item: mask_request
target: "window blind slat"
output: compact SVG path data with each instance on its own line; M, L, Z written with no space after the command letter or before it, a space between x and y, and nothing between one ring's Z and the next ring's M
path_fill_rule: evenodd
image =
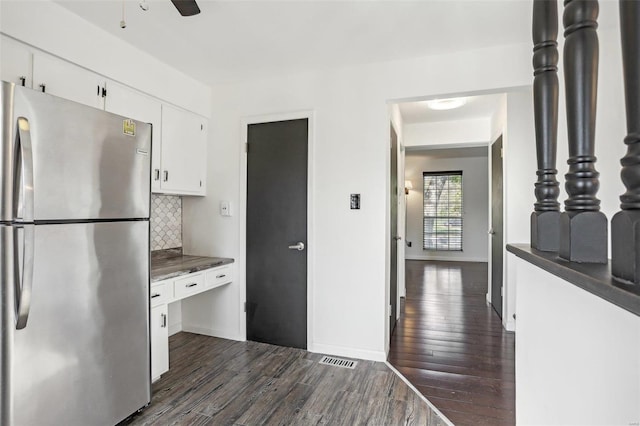
M423 249L427 250L450 251L462 251L463 220L462 215L462 171L452 171L448 172L423 172Z

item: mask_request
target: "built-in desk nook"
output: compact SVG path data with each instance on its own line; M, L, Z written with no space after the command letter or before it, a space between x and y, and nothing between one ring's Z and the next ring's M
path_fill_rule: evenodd
M150 315L151 343L151 375L153 382L169 369L169 350L168 345L169 331L168 304L229 284L233 281L233 259L225 258L183 255L181 249L170 249L153 252L151 258Z

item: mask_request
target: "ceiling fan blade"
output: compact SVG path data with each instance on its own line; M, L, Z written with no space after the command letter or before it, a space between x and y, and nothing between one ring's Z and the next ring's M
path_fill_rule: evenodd
M171 0L174 5L182 16L191 16L199 14L200 10L195 0Z

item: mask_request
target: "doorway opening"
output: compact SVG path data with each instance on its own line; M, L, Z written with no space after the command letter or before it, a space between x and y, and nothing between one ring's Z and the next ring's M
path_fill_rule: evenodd
M455 423L511 424L515 422L515 337L505 330L498 314L502 312L502 269L503 243L495 238L502 235L503 224L495 221L503 215L501 179L491 174L494 168L502 172L502 149L498 150L499 160L490 155L506 129L507 94L499 93L465 97L457 110L431 110L425 101L402 102L392 106L392 114L401 130L399 181L404 182L403 203L398 204L403 258L399 258L400 293L398 322L390 341L389 362L447 417Z

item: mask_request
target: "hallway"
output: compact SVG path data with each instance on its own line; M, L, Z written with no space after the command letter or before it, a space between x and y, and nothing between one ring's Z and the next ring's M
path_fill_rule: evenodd
M515 425L515 334L504 331L498 316L486 302L487 276L487 263L425 261L407 260L406 265L406 301L401 308L401 314L391 340L389 362L398 370L446 416L456 425Z

